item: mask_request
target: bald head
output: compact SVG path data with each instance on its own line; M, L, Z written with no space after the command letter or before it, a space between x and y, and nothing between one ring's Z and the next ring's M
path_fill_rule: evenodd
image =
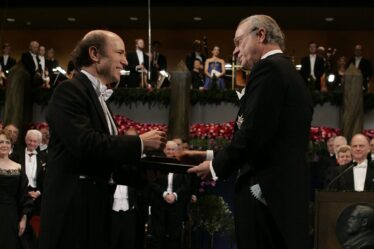
M369 152L370 152L370 148L368 139L365 135L361 134L357 134L353 136L351 140L352 156L353 160L357 161L357 163L361 163L362 162L366 159Z
M36 41L31 41L29 47L29 51L33 53L33 54L37 54L39 50L39 43Z

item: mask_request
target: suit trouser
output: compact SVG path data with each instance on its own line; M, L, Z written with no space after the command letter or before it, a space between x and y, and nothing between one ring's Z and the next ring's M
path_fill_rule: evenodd
M66 220L62 229L62 237L59 243L58 249L105 249L109 248L111 229L111 218L110 214L111 210L113 191L112 186L97 183L91 180L80 180L75 195L69 208L69 212L67 215Z
M255 199L250 191L250 183L237 186L235 193L235 223L237 242L238 249L286 249L284 240L271 214L266 206L256 199Z
M130 210L126 211L112 211L112 231L111 238L110 249L135 249L136 235L136 225L137 221L136 218L136 214L134 210Z

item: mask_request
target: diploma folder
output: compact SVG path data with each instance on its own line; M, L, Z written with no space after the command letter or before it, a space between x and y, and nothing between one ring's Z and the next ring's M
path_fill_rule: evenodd
M182 173L186 174L188 169L193 167L196 165L186 164L185 164L178 160L174 158L170 158L154 156L150 156L152 157L146 157L141 159L140 161L140 165L146 169L154 170L158 170L162 172L178 173Z

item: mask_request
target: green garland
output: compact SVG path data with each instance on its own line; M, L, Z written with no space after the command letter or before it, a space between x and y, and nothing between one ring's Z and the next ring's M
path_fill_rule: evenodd
M119 106L123 105L130 106L135 105L139 103L146 104L150 106L159 106L168 107L170 103L170 89L168 88L150 90L137 88L117 88L114 92L109 101ZM190 92L190 99L191 105L201 105L212 104L231 103L237 105L239 104L235 90L224 90L226 91L212 90L209 91L192 89ZM313 91L311 94L315 105L322 105L326 103L336 106L341 106L342 102L342 93L338 91L336 92L325 92ZM35 103L43 106L47 105L53 91L52 89L46 89L38 88L33 90L33 98ZM364 111L374 110L374 93L364 93ZM5 99L5 89L0 89L0 105L4 105Z

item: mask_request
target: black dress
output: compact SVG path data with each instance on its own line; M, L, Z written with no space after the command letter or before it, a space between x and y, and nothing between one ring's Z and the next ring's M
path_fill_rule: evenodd
M26 191L28 182L26 176L21 171L21 169L10 169L8 170L4 169L0 169L0 244L2 249L12 249L19 248L18 231L18 226L19 222L23 215L31 211L32 203L31 199L27 198Z

